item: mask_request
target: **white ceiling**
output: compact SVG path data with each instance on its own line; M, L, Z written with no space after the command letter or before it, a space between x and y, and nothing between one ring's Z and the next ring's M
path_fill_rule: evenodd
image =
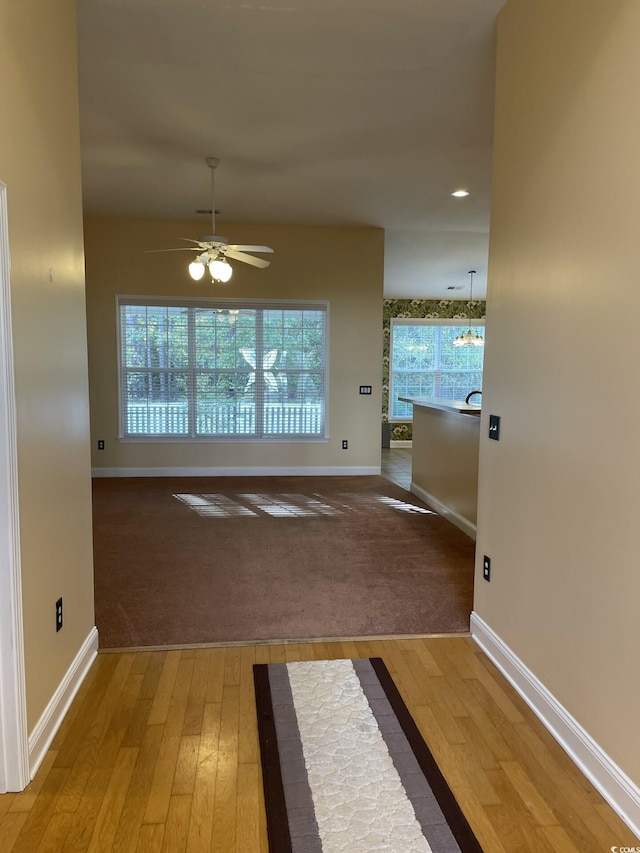
M195 220L195 209L209 207L210 173L204 158L213 155L221 159L216 175L217 232L224 234L224 222L384 227L386 297L461 298L447 287L468 285L468 269L477 269L473 295L481 296L485 290L488 245L493 98L495 17L505 0L114 0L78 0L80 101L85 212L94 214ZM467 199L453 199L450 192L463 186L472 193ZM203 215L203 233L210 230Z

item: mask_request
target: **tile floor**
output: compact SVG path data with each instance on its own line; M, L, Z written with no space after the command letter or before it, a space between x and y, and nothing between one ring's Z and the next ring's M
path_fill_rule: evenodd
M381 471L382 475L409 491L411 479L412 451L412 447L402 447L400 448L383 448L381 452Z

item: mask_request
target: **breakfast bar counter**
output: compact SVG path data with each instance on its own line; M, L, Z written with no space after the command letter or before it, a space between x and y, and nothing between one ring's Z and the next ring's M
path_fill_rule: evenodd
M404 397L400 399L413 405L413 434L411 492L474 539L476 534L478 465L481 405L459 401L425 397Z

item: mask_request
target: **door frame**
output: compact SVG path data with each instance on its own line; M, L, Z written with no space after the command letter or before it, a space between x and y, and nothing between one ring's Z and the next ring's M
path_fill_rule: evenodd
M28 751L22 598L18 483L16 405L14 379L7 194L7 186L0 181L0 793L23 790L30 781Z

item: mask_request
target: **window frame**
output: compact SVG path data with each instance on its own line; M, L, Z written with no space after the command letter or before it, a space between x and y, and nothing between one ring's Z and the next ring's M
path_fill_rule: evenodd
M330 330L330 304L328 300L308 300L183 297L145 296L122 294L115 295L117 368L118 441L124 443L258 443L263 444L286 443L327 443L329 439L329 381L330 373L329 352ZM125 413L123 387L126 367L122 362L121 306L134 305L149 307L219 308L225 310L233 309L274 310L318 310L323 312L325 317L324 338L323 428L321 434L228 434L199 435L187 434L128 434L125 429ZM189 399L188 419L192 422L193 414ZM195 371L194 365L190 364L185 368L176 370Z
M390 423L409 423L413 421L413 415L405 416L393 416L394 388L394 376L395 372L393 368L394 328L398 326L451 326L467 328L485 327L485 318L478 319L474 318L424 318L392 317L390 321L389 344L389 361L388 370L389 382L387 418Z

